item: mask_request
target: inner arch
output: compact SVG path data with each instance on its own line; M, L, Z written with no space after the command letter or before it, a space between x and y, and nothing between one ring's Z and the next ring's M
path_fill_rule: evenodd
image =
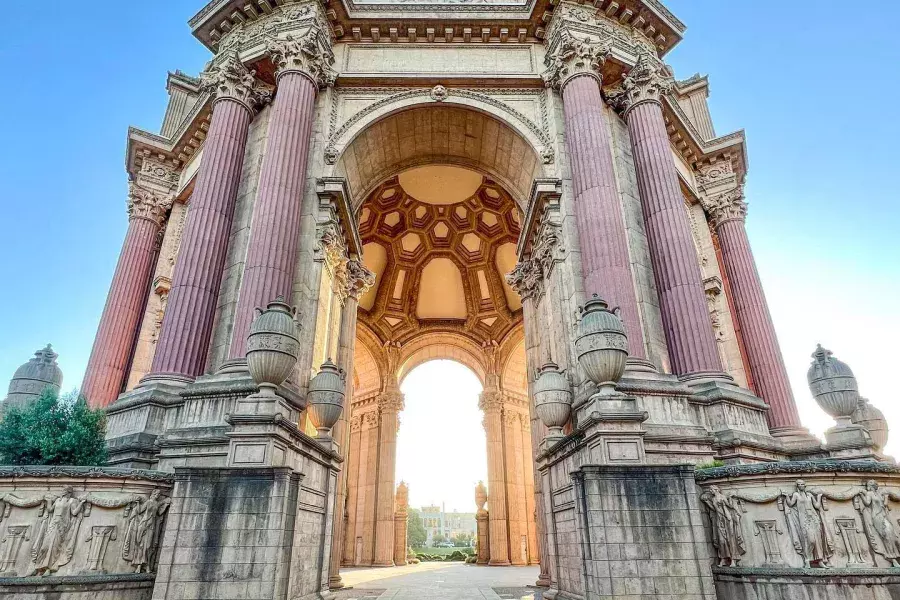
M405 170L424 165L457 165L481 171L505 186L523 212L534 179L542 176L542 163L533 146L509 125L495 117L469 107L432 104L410 108L389 114L366 127L347 145L335 166L335 175L346 177L357 210L378 183Z

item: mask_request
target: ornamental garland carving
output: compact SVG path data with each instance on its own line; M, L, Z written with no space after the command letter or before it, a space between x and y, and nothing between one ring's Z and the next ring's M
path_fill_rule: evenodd
M283 38L267 38L266 43L266 49L276 69L276 76L280 76L286 71L300 71L308 75L320 89L334 85L337 74L331 66L334 61L333 53L327 44L320 43L322 35L318 28L314 27L297 37L289 33Z
M73 568L80 574L107 573L104 564L111 542L121 542L120 554L115 560L114 573L137 572L152 572L155 567L156 555L170 501L155 490L147 497L137 494L105 496L89 492L76 496L71 486L60 491L22 499L11 493L0 493L0 522L5 520L4 535L0 543L4 550L0 559L0 577L55 575L59 573L74 574ZM93 508L109 511L124 509L119 518L103 517L98 524L92 520ZM27 571L16 570L24 550L30 564Z
M560 91L571 78L579 75L588 74L602 81L601 68L612 52L612 44L610 40L600 40L589 37L581 39L576 37L567 30L563 30L553 48L545 57L544 61L547 68L541 76L546 86Z
M161 228L165 222L166 216L174 201L174 195L158 192L141 186L130 181L127 203L127 211L130 219L145 219L155 223L157 227Z
M257 107L263 105L271 100L272 94L271 90L256 78L256 71L247 69L235 50L226 54L223 59L200 75L201 88L204 92L212 94L216 100L229 99L239 102L252 112Z

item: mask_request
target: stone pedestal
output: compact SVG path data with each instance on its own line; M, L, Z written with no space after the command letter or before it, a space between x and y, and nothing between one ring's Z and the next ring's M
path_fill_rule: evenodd
M405 511L399 511L395 514L394 525L394 542L393 561L395 566L402 566L407 564L408 532L408 513Z
M490 545L489 516L488 511L481 509L476 515L477 541L477 557L476 562L481 565L488 564L490 560Z

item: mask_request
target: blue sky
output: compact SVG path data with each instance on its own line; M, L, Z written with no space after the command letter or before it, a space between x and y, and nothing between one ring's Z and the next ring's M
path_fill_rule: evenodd
M894 178L899 160L900 121L895 110L900 84L895 72L900 61L900 40L884 25L900 19L900 3L881 0L864 15L848 12L845 0L812 0L771 4L746 0L667 0L665 4L689 26L686 38L667 58L681 79L699 71L711 75L711 110L719 133L746 128L751 165L746 194L751 205L748 227L803 417L817 432L829 424L805 390L805 369L817 341L821 341L856 370L863 393L900 424L895 382L895 340L900 339L900 198ZM0 94L0 170L4 216L0 248L0 279L7 289L0 297L0 387L35 350L51 341L59 354L67 388L79 385L125 229L125 136L129 124L156 131L164 114L166 70L180 69L196 75L210 56L190 35L186 22L203 2L169 2L148 13L145 3L98 0L88 12L78 3L57 0L42 4L9 2L3 14L11 26L0 39L7 93Z

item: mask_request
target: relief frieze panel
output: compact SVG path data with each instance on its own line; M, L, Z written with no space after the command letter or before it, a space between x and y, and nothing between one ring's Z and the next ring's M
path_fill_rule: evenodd
M809 569L885 569L900 566L900 524L892 509L892 504L900 502L900 490L888 488L888 483L842 475L824 479L812 474L809 479L790 479L790 473L743 484L737 479L717 479L713 482L702 482L700 499L706 510L708 539L713 550L713 566L722 569Z
M132 493L122 490L123 485L88 484L88 489L79 491L67 486L49 491L18 486L13 489L0 479L0 577L64 576L102 574L153 573L156 568L158 551L171 501L159 490L137 485Z

